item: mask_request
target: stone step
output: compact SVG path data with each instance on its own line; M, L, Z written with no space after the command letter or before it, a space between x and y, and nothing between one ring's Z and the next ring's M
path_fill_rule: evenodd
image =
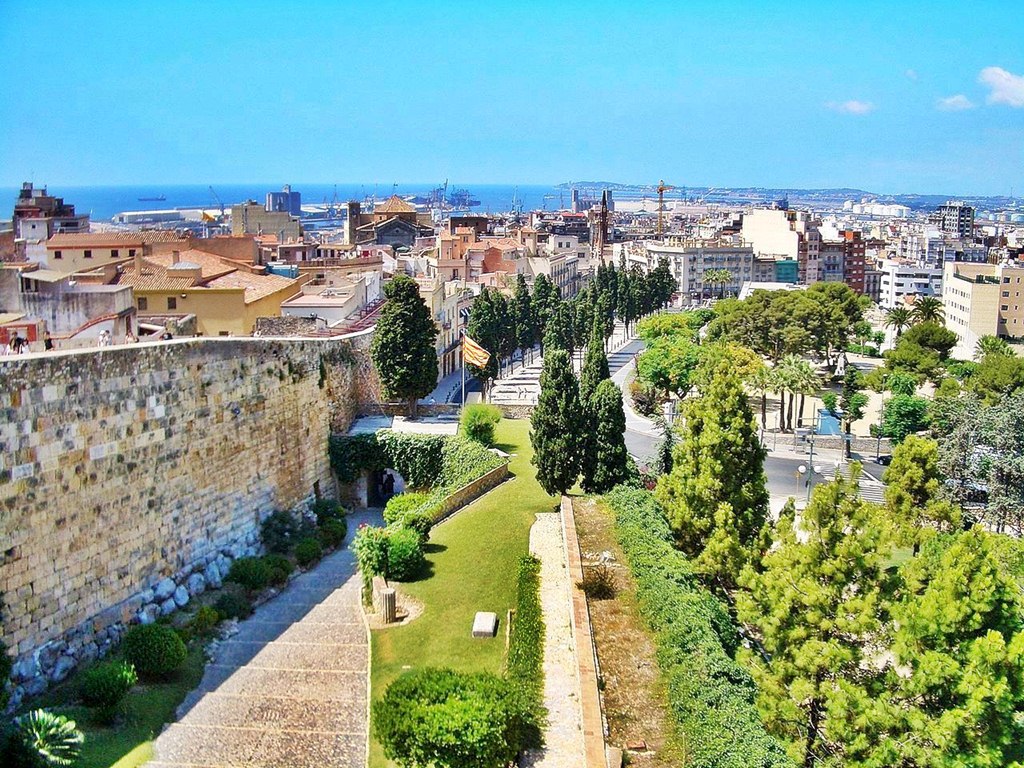
M365 739L355 734L297 730L269 731L257 728L234 728L219 726L188 726L175 723L162 734L157 749L155 765L165 764L208 765L254 768L318 768L329 765L344 768L352 768L366 766Z

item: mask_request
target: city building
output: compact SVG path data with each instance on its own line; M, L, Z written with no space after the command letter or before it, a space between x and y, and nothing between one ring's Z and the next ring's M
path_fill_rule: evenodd
M363 213L359 202L347 202L346 207L348 216L345 227L345 242L350 245L367 244L389 245L395 248L404 247L413 247L419 237L433 237L434 230L429 212L421 213L414 206L395 195L376 205L371 213Z
M879 295L878 302L882 307L887 309L905 304L905 297L914 296L940 296L942 292L942 277L943 273L941 268L910 264L894 260L884 259L876 263L876 267L881 274L879 280Z
M11 256L14 260L37 261L44 256L43 245L56 233L84 233L89 231L90 225L89 214L77 214L74 205L66 204L62 198L49 196L45 187L37 189L29 182L24 182L20 191L13 210L12 225L14 240L14 250Z
M811 284L822 279L819 266L821 239L816 220L808 212L791 210L755 208L744 213L740 235L744 243L749 245L758 253L774 254L778 257L796 261L798 265L798 281L804 284Z
M270 198L268 194L268 205L263 205L251 200L231 206L231 231L233 235L259 235L268 234L275 235L279 241L300 240L303 234L299 219L287 211L269 209Z
M267 193L265 208L268 212L284 212L298 218L302 214L301 203L301 193L297 191L292 190L290 185L285 185L280 192L273 192Z
M960 238L969 238L973 237L974 217L974 208L960 201L949 201L937 209L940 219L940 227L943 233Z
M760 267L755 275L755 262L754 249L748 245L734 245L722 243L688 240L681 236L668 235L663 241L645 241L644 245L647 253L645 271L654 269L662 258L666 258L678 286L678 292L691 300L738 295L742 283L761 278L774 279L774 258L760 260L760 265L770 264L770 268ZM728 279L725 283L709 282L705 274L710 270L724 270L728 272Z
M1015 263L983 264L949 262L945 264L942 291L946 327L955 332L960 340L952 355L961 359L972 359L978 339L987 335L1011 339L1024 338L1024 266Z

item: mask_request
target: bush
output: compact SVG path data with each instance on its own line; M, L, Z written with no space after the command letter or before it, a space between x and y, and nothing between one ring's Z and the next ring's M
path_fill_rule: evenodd
M443 446L441 469L437 476L438 490L443 494L450 493L464 486L507 461L478 443L460 436L448 437Z
M398 521L400 527L411 529L417 533L422 544L427 543L434 523L434 519L432 515L427 512L415 512L407 514Z
M288 557L278 554L270 554L261 558L268 571L268 579L267 584L275 586L282 586L287 582L289 577L295 570L295 566Z
M658 415L660 411L661 399L655 387L646 385L638 381L634 380L629 385L630 394L634 405L637 411L642 414L649 417Z
M319 524L318 537L324 548L332 551L343 543L347 535L347 524L344 519L332 518L328 518Z
M493 405L480 403L468 405L464 408L460 421L460 432L466 438L487 447L493 444L495 427L501 420L502 414L499 408Z
M211 634L222 618L215 607L208 605L202 605L196 612L192 618L189 625L192 632L195 636L203 637Z
M117 706L138 680L134 665L123 661L95 664L81 675L80 688L82 700L87 706L106 709L112 709Z
M254 557L243 557L235 560L231 565L225 581L239 584L251 593L258 593L267 587L271 580L271 570L264 558Z
M73 765L78 759L84 736L74 721L64 716L55 714L43 709L36 709L14 719L4 757L10 759L3 765L12 765L16 768L46 768Z
M432 494L425 492L406 492L392 497L385 506L383 513L385 523L389 525L399 521L409 513L418 511L432 500Z
M354 482L363 470L379 471L386 468L386 459L383 447L379 442L376 434L361 434L359 435L331 436L329 443L329 450L332 468L341 482L346 483Z
M253 607L250 599L242 587L236 585L227 584L214 604L215 609L219 615L225 618L242 619L248 618L253 612Z
M434 484L441 471L443 447L449 438L442 435L428 435L409 433L397 433L390 430L381 430L376 433L385 455L388 466L396 470L411 488L426 488Z
M186 646L178 634L171 627L161 624L136 625L126 634L123 644L124 655L143 679L158 679L163 678L177 671L183 664L187 655Z
M323 548L319 540L314 537L307 537L297 542L295 546L295 558L300 567L306 567L320 560L323 555Z
M581 582L577 585L586 595L589 599L598 600L614 599L617 591L613 572L606 563L597 563L586 568Z
M327 499L318 499L314 502L312 510L316 518L318 525L322 525L324 521L335 519L343 519L347 513L340 503L335 500Z
M502 766L510 764L524 745L532 717L518 693L506 681L487 673L466 674L444 669L427 668L405 674L391 684L382 698L372 704L373 733L382 746L386 757L406 765L432 765L438 768L453 768L457 766Z
M388 556L388 531L383 528L361 524L351 546L365 580L369 581L372 577L385 575L387 570Z
M261 524L261 540L268 553L287 554L291 552L299 536L299 521L291 513L283 511L277 511L268 516Z
M615 515L616 533L637 584L637 595L642 617L654 633L659 667L668 683L670 713L678 730L686 736L689 764L695 768L772 768L792 765L781 745L766 732L755 704L755 686L748 672L733 659L740 639L726 607L700 585L692 565L683 554L674 548L668 523L650 493L620 486L604 497Z
M415 578L420 574L426 562L423 552L419 533L411 528L397 527L392 527L387 530L387 578L402 581L407 581Z

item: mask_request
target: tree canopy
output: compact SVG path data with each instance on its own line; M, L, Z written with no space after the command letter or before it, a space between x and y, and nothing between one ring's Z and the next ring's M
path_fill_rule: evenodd
M371 356L380 380L383 395L387 400L402 399L407 401L410 416L415 416L417 400L429 394L437 384L438 364L435 344L438 331L429 310L419 293L418 283L401 274L385 285L384 292L387 300L382 310L371 345Z

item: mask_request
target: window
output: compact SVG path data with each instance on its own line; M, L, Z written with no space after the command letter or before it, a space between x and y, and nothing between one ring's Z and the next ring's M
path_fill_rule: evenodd
M129 249L128 254L129 258L134 258L136 254L136 249Z
M86 249L83 254L85 259L86 258L92 258L92 251L88 249Z
M144 297L140 297L138 300L138 307L139 311L147 311L148 307L148 299Z
M222 337L226 337L230 335L230 331L220 331L219 330L218 335Z
M173 310L177 308L177 299L174 297L167 297L167 310Z
M1007 311L1008 309L1008 305L1001 305L1001 310L1003 311Z
M62 257L62 251L58 250L54 251L54 258L57 259L61 259Z
M1003 297L1009 297L1010 294L1009 291L1003 291L1002 294Z
M119 254L119 250L117 249L111 249L111 258L118 258Z

